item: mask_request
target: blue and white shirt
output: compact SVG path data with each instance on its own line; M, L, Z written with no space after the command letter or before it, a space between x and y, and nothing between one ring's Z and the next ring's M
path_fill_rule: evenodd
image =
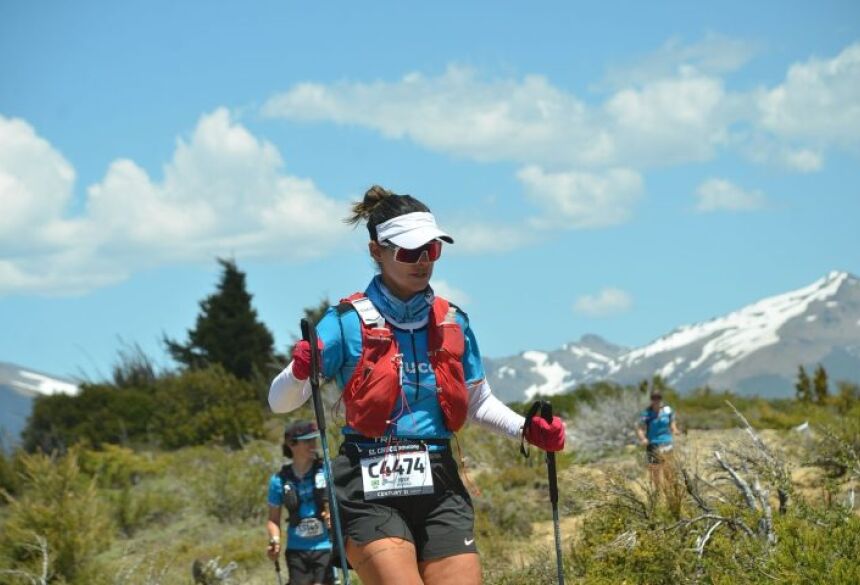
M452 435L446 428L436 395L435 376L427 356L428 338L427 324L434 296L430 288L404 302L393 296L382 283L380 276L375 276L364 293L393 330L400 351L403 355L402 392L389 418L396 421L390 432L401 438L448 438ZM468 395L468 419L494 432L518 438L522 430L524 418L510 409L494 396L486 379L477 342L465 313L456 310L455 319L464 332L464 354L462 359ZM339 314L337 308L330 308L316 326L319 339L324 343L321 368L325 376L334 379L341 390L348 383L361 354L361 324L358 314L352 310ZM298 408L311 397L311 386L307 380L299 380L293 375L291 363L272 380L267 401L274 413L289 412ZM354 430L346 427L342 432L350 434Z
M664 445L671 444L673 439L671 425L674 419L674 410L668 405L663 405L656 414L650 407L643 410L640 414L639 420L641 425L645 427L646 433L646 437L651 445Z
M288 522L286 550L331 550L331 543L329 533L324 521L319 520L316 500L314 493L315 487L325 488L326 482L322 467L314 466L293 486L299 499L298 522ZM284 487L280 472L275 474L270 478L268 492L268 505L278 507L283 506L284 494Z
M431 289L416 295L404 302L393 296L377 275L364 292L392 328L399 350L402 354L402 392L395 405L391 418L396 422L391 435L412 438L448 438L452 434L445 426L443 417L436 395L435 375L428 358L428 320L434 297ZM331 307L317 325L318 338L324 343L321 369L325 377L334 379L341 390L348 383L361 354L361 321L356 311L350 310L339 315L336 307ZM482 382L485 376L478 345L465 314L458 310L455 317L465 335L465 348L462 360L467 387ZM345 434L357 434L354 430L346 426L342 429Z

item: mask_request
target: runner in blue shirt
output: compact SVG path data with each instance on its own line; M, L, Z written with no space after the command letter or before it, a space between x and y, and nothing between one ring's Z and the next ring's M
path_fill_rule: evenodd
M282 448L284 456L293 460L270 478L268 492L269 514L267 524L269 539L267 554L271 560L276 561L281 550L281 508L286 509L288 514L287 537L285 549L285 558L289 573L289 585L329 585L333 584L332 557L325 478L320 459L315 449L319 432L314 422L298 421L286 426Z
M662 403L662 394L658 391L653 391L650 395L650 405L640 413L637 429L637 434L641 444L646 447L646 454L651 480L657 489L670 486L674 481L672 465L673 438L678 432L675 419L675 413L671 406Z
M474 535L474 511L471 499L460 479L448 439L467 421L513 438L521 438L525 420L493 396L483 369L476 337L466 313L436 296L428 283L445 245L453 244L453 238L438 227L429 207L410 195L397 195L376 185L354 207L349 223L366 222L370 238L368 250L379 271L361 294L351 296L328 311L317 325L323 375L338 384L347 422L342 429L344 440L331 466L349 561L365 585L480 585L481 571ZM272 382L268 400L273 412L288 412L301 406L312 395L308 379L311 348L305 340L294 347L292 362ZM556 416L550 423L536 415L525 429L525 440L547 451L559 451L564 445L564 423Z

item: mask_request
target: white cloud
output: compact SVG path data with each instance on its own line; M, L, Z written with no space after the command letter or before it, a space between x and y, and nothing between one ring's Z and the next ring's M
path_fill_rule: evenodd
M702 183L697 189L697 210L701 212L724 211L750 211L760 209L766 204L766 197L759 191L751 191L745 190L724 179L712 178Z
M528 166L516 173L529 198L536 202L544 211L543 215L532 221L537 227L586 228L599 228L623 223L630 218L633 206L641 196L642 182L640 175L628 169L612 169L600 174L579 172L549 173L536 166Z
M269 99L262 108L264 115L299 120L325 120L343 124L355 124L371 128L390 138L407 138L434 150L454 153L479 160L585 160L602 157L601 145L593 140L600 133L588 123L586 106L574 96L554 87L543 76L531 75L519 80L503 79L484 81L471 69L452 65L438 77L427 77L419 73L411 73L394 82L341 82L330 85L303 83ZM576 149L566 148L560 151L555 148L560 142L578 145Z
M780 137L810 141L814 144L831 144L857 147L860 143L860 52L860 42L849 46L832 59L812 58L803 63L797 63L791 66L783 83L769 90L762 91L758 97L759 121L761 127Z
M619 160L632 160L641 165L667 165L709 159L714 155L715 147L726 142L728 134L727 129L734 116L720 80L706 76L689 67L683 67L675 78L657 80L644 85L641 89L627 89L619 91L608 100L604 107L611 133L615 138Z
M444 298L462 307L471 301L471 297L465 292L457 288L450 285L447 281L441 280L433 280L431 285L435 293Z
M305 82L269 99L262 108L263 115L298 120L321 120L369 127L390 138L407 138L430 149L465 156L481 161L508 161L568 168L638 164L648 165L701 159L710 155L715 144L722 142L729 112L723 110L724 93L721 82L686 66L670 78L660 79L636 89L626 89L611 96L602 107L589 107L575 95L555 87L543 76L531 75L518 79L483 79L470 69L451 66L443 74L433 78L414 72L395 82L342 82L329 85Z
M778 141L761 133L757 133L754 138L746 138L741 150L749 159L758 164L766 164L801 173L810 173L820 171L824 165L824 158L821 150L802 147L796 147Z
M45 140L37 135L31 126L22 120L0 116L0 217L0 242L6 250L8 246L14 246L17 239L27 237L43 242L47 236L48 225L39 220L45 217L58 218L71 200L75 171L65 158ZM39 223L38 233L32 233L32 226Z
M57 293L80 292L122 279L138 268L180 261L210 261L216 254L295 259L322 255L346 232L338 221L348 208L321 193L312 181L285 175L281 156L273 145L252 135L223 108L201 117L189 140L179 139L172 159L165 167L163 180L155 181L132 160L114 160L102 181L88 187L83 213L72 217L65 212L73 191L74 171L64 158L23 121L0 118L0 197L4 209L15 210L2 216L0 268L0 293L24 290Z
M614 315L628 311L632 305L632 298L630 294L618 288L609 287L603 289L595 295L583 295L576 299L574 306L574 310L579 313L592 317L602 317Z
M522 225L508 225L489 223L453 223L451 233L455 240L455 244L449 249L454 253L464 252L469 253L500 252L514 249L524 246L535 239L536 235Z
M788 167L801 172L812 172L820 170L823 165L823 160L821 154L809 149L802 148L785 151L784 156L785 163Z
M748 62L756 52L755 44L747 41L710 33L699 41L687 44L677 37L670 38L657 50L626 65L610 67L600 87L606 86L618 89L629 86L644 85L656 79L672 77L683 67L692 67L706 75L720 75L736 71Z
M489 78L465 67L451 66L438 77L413 72L396 81L342 81L334 84L302 83L268 99L261 111L266 115L296 120L321 120L372 128L388 138L409 140L433 150L484 161L506 161L558 170L629 167L637 170L713 159L721 149L736 148L756 162L772 164L807 173L822 168L825 148L858 146L860 131L860 43L848 47L831 60L813 59L790 66L785 82L775 87L742 92L727 91L723 76L743 66L756 51L752 43L709 34L701 42L685 45L674 39L634 66L609 73L607 80L613 91L595 104L557 86L541 75L528 75L517 78ZM762 151L760 142L770 144Z

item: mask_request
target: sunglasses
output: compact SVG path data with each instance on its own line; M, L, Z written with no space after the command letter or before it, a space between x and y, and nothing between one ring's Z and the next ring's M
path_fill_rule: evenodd
M438 240L433 240L417 248L412 249L404 248L394 245L386 241L381 245L394 250L394 259L398 262L408 264L415 264L421 261L426 256L426 261L431 262L435 262L441 256L442 248L442 241Z

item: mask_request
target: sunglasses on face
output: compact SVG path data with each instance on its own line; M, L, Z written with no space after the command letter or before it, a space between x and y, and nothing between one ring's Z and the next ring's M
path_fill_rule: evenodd
M385 242L382 245L393 250L395 261L407 264L415 264L421 261L426 256L426 261L431 262L435 262L441 256L442 244L441 240L433 240L420 247L412 249L404 248Z

